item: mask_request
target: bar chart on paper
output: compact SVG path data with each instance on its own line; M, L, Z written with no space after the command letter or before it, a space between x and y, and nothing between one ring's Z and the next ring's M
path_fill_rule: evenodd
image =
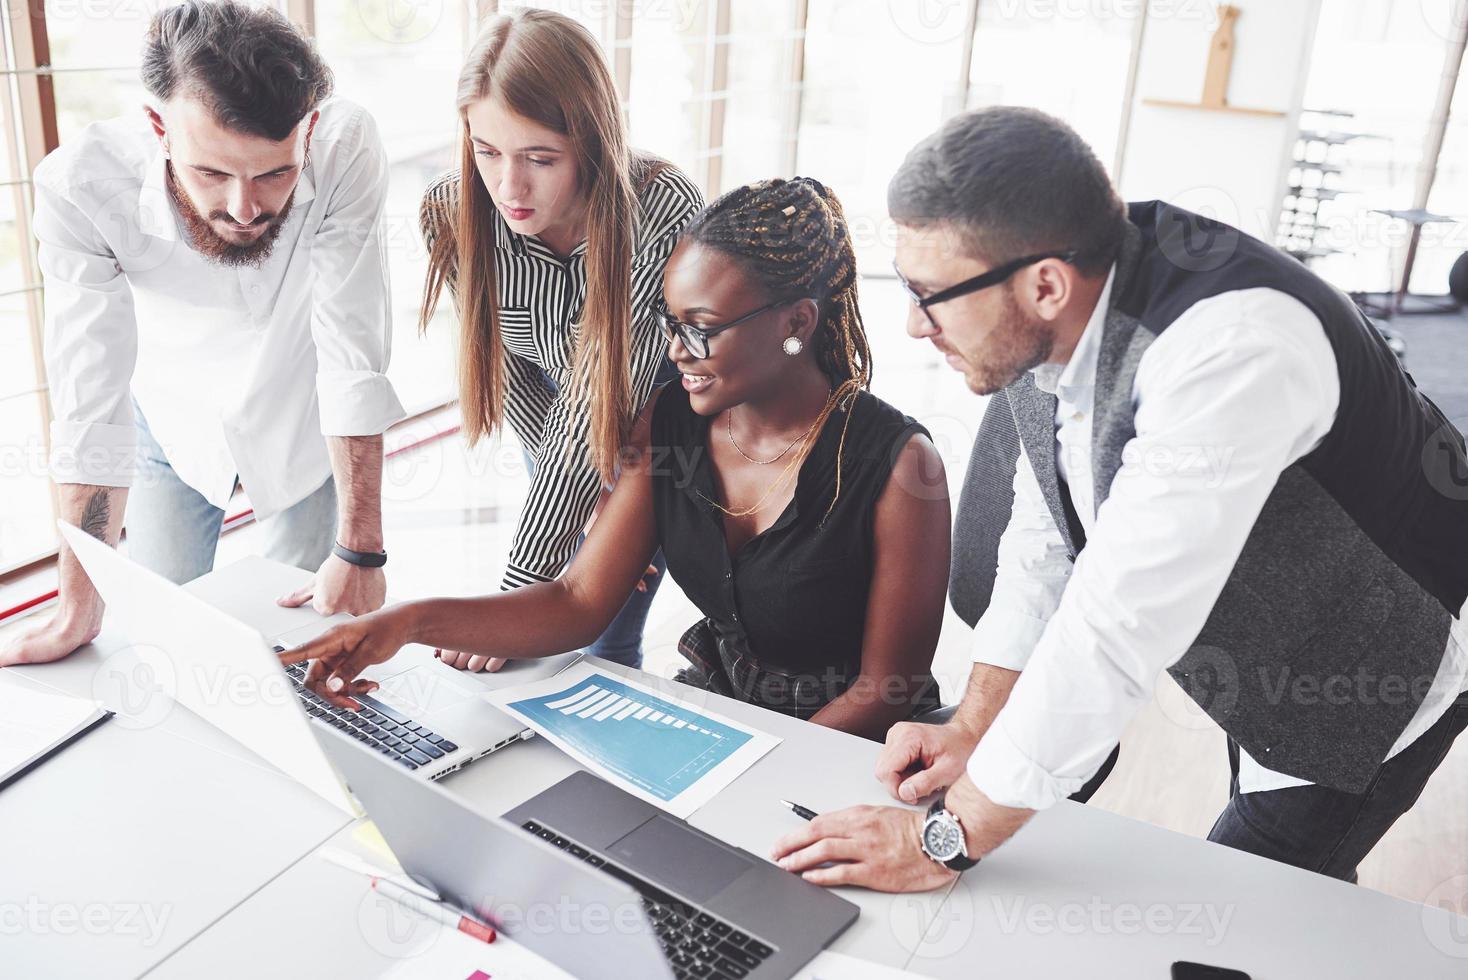
M711 774L736 762L742 770L778 742L777 738L752 730L596 669L577 671L573 668L561 676L532 684L523 689L498 692L492 699L568 752L660 803L674 800Z

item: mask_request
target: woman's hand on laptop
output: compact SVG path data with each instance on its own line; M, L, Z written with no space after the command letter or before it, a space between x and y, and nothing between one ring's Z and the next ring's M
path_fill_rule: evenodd
M305 644L279 654L282 664L287 665L305 660L312 661L303 683L312 692L338 706L355 709L359 707L352 696L370 693L379 686L376 682L359 678L360 673L369 666L386 661L408 642L407 627L399 607L390 607L340 624Z

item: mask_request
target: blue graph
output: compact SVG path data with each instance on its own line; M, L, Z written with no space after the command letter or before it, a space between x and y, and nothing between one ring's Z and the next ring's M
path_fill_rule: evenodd
M598 672L560 691L509 703L547 732L600 762L608 769L661 800L670 800L749 741L751 736L687 708L628 686L609 676Z

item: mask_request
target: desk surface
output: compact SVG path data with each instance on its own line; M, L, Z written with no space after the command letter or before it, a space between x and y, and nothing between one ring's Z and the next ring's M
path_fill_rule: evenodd
M937 977L1009 976L1166 977L1172 960L1186 959L1243 969L1256 980L1308 977L1468 977L1468 920L1087 807L1066 803L1038 815L1017 837L943 893L891 896L846 889L841 893L862 906L862 916L832 948L874 961ZM0 794L0 821L6 841L0 872L7 895L17 868L26 893L75 901L139 895L174 909L160 942L108 934L75 944L27 936L20 946L23 962L72 965L67 974L130 977L154 965L153 977L371 976L413 952L384 928L360 878L313 856L321 841L350 831L305 789L291 797L290 813L262 813L253 799L260 780L281 778L180 708L169 723L137 732L120 728ZM795 819L776 802L789 797L822 810L858 803L888 803L872 776L878 745L712 695L711 708L778 734L783 742L690 819L691 823L761 857ZM442 784L485 812L501 813L573 771L574 762L541 739L515 745L447 778ZM270 600L305 574L254 559L214 573L190 589L273 636L302 626L314 613L280 609ZM108 839L140 839L137 861L108 863L102 876L68 844L102 826ZM170 834L182 821L218 820L221 851L214 858L167 853ZM159 813L148 805L153 791L176 772L203 783L191 813ZM74 693L87 693L97 664L73 659L22 673ZM21 839L55 849L45 860L21 859L14 844ZM189 877L157 871L164 861L190 860ZM653 685L667 681L608 665ZM82 852L108 850L83 837Z
M0 975L8 977L136 976L181 946L344 827L350 819L180 705L153 691L155 658L110 631L92 645L55 664L0 670L0 684L23 684L103 701L118 714L0 793Z

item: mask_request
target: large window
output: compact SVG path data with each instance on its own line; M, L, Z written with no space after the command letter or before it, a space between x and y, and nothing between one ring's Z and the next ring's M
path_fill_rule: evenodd
M1324 128L1337 128L1361 135L1336 154L1342 171L1333 178L1344 192L1320 205L1321 222L1328 226L1327 245L1340 250L1313 263L1314 269L1343 289L1361 291L1395 290L1407 245L1406 225L1375 213L1372 209L1406 209L1412 207L1429 122L1447 48L1447 22L1430 15L1449 4L1435 0L1408 3L1389 0L1323 0L1305 94L1305 108L1350 113L1346 116L1306 121ZM1446 270L1436 247L1450 226L1428 226L1414 279L1419 289L1442 292L1446 290ZM1434 204L1453 206L1440 198Z
M911 145L963 106L1006 101L1040 105L1076 120L1105 156L1112 152L1131 35L1125 23L1049 22L971 0L940 5L879 0L546 0L533 4L578 18L603 44L628 113L631 143L680 165L710 197L741 183L798 172L819 178L837 191L846 207L864 270L885 274L890 269L891 231L885 220L885 183ZM146 98L137 77L141 38L160 0L110 4L46 0L44 25L7 15L6 55L23 72L7 74L6 155L0 167L0 304L0 418L8 445L0 482L6 505L0 515L0 573L54 548L51 493L45 465L48 402L39 357L39 294L27 221L31 201L27 176L50 142L67 140L93 121L138 111ZM391 163L387 230L395 331L392 377L410 410L451 401L453 336L447 303L423 339L416 327L426 260L417 225L419 197L430 179L456 165L455 81L465 53L484 18L513 5L487 0L269 0L312 31L336 75L337 93L374 113ZM1058 81L1083 62L1092 77L1087 85ZM1036 64L1052 64L1051 80L1018 78ZM50 44L37 55L34 40Z
M1142 5L993 3L979 0L544 0L535 4L574 16L602 42L626 108L632 144L680 165L710 197L742 183L771 176L810 175L832 187L845 205L864 273L889 276L893 233L884 207L888 180L910 148L951 114L967 107L1009 103L1039 107L1072 122L1108 164L1120 157ZM98 119L139 111L144 98L137 76L140 39L159 1L45 0L43 21L17 0L0 0L4 13L4 154L0 158L0 449L0 574L53 548L51 491L45 467L48 402L40 356L40 293L29 226L31 169L50 147ZM368 107L378 122L391 162L387 229L396 332L391 377L411 410L453 400L451 312L445 303L426 337L417 336L418 312L426 261L416 221L421 191L434 176L456 165L455 83L464 56L484 18L515 4L486 0L259 0L273 3L313 33L336 74L338 94ZM1392 286L1405 238L1369 217L1369 208L1410 206L1450 25L1432 13L1449 0L1323 0L1305 105L1353 110L1352 126L1372 135L1351 145L1351 193L1331 203L1349 238L1347 251L1321 269L1352 289ZM1468 158L1468 125L1450 125L1431 208L1468 216L1461 161ZM1468 231L1429 228L1418 264L1417 288L1438 290Z
M336 95L366 107L376 121L390 164L386 232L395 339L389 375L410 414L438 405L450 398L453 342L448 303L443 303L425 338L420 339L418 329L420 303L427 264L418 218L422 191L435 176L457 166L458 114L455 105L456 82L471 31L467 8L444 0L315 0L314 23L320 51L334 72Z
M839 0L811 0L806 35L804 84L798 136L798 171L827 183L843 201L863 272L890 273L893 248L893 234L886 220L886 185L910 148L962 105L963 58L967 28L965 4L856 3Z
M1124 113L1128 100L1127 85L1141 5L1115 4L989 4L979 3L966 106L1015 105L1040 109L1070 122L1108 166L1116 159Z
M1468 74L1459 72L1452 104L1454 111L1449 117L1440 153L1437 158L1435 178L1427 202L1429 211L1456 219L1450 223L1429 225L1425 229L1414 267L1412 287L1414 292L1432 295L1447 293L1449 271L1460 256L1468 252Z

